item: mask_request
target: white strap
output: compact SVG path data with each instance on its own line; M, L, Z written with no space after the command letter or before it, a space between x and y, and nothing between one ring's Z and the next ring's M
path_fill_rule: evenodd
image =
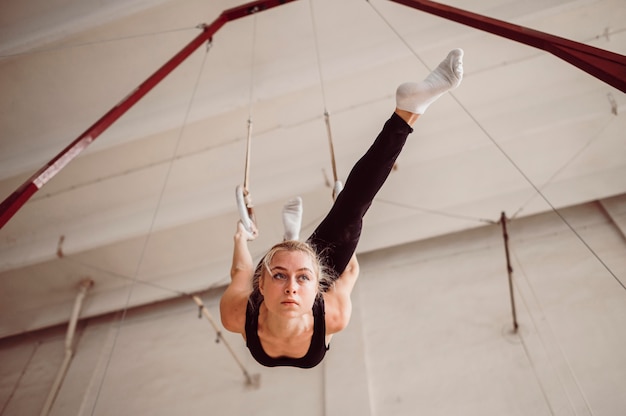
M236 200L239 213L240 219L244 227L248 233L253 234L253 228L252 226L253 222L250 217L245 199L243 192L243 188L240 184L236 188Z

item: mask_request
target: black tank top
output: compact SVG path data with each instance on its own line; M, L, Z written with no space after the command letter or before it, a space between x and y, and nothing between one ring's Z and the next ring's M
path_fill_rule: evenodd
M246 339L247 346L255 360L261 364L268 367L285 366L290 366L302 368L310 368L314 367L322 361L328 348L325 341L325 316L324 301L321 295L317 297L312 308L314 320L314 330L309 348L305 356L298 358L291 358L285 356L274 358L266 354L262 347L258 334L258 324L259 308L263 299L262 296L253 294L251 296L246 309L246 321L245 325Z

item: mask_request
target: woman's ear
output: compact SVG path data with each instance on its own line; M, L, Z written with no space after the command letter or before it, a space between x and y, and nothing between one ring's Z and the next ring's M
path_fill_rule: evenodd
M264 295L264 278L264 274L263 272L259 278L258 284L259 290L259 292L262 294L260 295Z

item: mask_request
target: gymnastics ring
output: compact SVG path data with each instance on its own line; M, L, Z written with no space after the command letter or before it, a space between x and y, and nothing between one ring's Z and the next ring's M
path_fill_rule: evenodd
M250 216L250 211L252 208L248 208L244 195L243 189L241 185L236 186L236 200L239 213L240 220L243 225L245 229L250 235L254 235L253 226L253 222Z

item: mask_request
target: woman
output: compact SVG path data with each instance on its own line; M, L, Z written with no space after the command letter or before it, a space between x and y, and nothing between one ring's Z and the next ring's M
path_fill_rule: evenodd
M305 243L297 241L300 208L299 200L287 207L284 217L287 228L286 240L272 247L255 268L246 242L256 238L257 232L253 226L248 231L240 221L234 239L234 251L230 284L221 299L220 308L222 323L227 330L242 334L253 357L261 364L267 366L290 366L310 368L321 362L328 348L332 335L342 330L348 324L351 314L351 293L360 271L355 252L361 231L363 217L388 176L416 121L437 98L460 84L463 73L462 63L463 51L455 48L425 80L419 83L406 83L399 86L396 92L396 109L364 156L355 164L346 181L344 189L339 192L329 213Z

